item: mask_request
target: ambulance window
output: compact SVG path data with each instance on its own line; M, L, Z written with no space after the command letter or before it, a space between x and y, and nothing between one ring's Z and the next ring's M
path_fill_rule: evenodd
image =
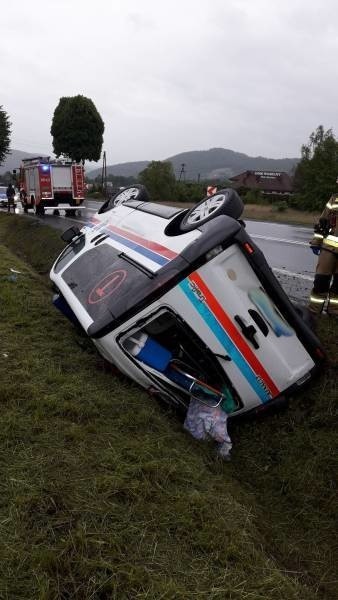
M136 300L144 298L153 290L155 283L154 278L136 265L124 258L121 252L103 243L81 255L63 272L62 277L77 298L94 321L101 319L103 315L110 313L112 320L118 318L133 306Z
M67 246L58 259L54 267L54 272L59 273L83 248L85 244L85 236L83 235L78 238L68 246Z

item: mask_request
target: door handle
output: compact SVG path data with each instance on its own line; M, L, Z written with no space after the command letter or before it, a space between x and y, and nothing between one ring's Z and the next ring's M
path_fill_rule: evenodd
M252 344L255 349L259 349L260 346L254 336L257 332L256 328L252 325L246 325L242 318L238 315L235 315L234 318L235 320L239 325L243 334Z

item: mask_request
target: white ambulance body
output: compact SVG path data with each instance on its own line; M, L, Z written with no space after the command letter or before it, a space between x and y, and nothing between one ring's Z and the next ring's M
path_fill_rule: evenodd
M103 356L125 374L150 392L175 405L187 408L191 396L206 403L227 402L226 410L231 417L257 411L282 401L310 382L320 368L324 355L319 341L279 285L261 252L246 232L244 223L238 219L244 206L234 190L226 189L185 210L149 202L143 187L135 185L122 191L105 203L80 231L72 228L63 234L63 240L71 241L53 265L50 275L57 292L53 302L61 311L85 330Z

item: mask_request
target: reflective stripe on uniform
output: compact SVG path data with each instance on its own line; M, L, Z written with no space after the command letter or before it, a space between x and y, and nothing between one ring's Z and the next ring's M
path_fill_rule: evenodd
M333 297L329 297L327 309L328 314L335 315L333 316L338 316L338 298L336 295Z
M312 240L311 240L310 244L313 243L318 242L316 241L322 242L324 238L324 236L319 233L315 233Z
M338 249L338 238L337 236L329 235L323 239L323 246L327 246Z
M336 198L333 202L329 201L327 202L326 206L329 210L334 211L338 211L338 203Z
M310 302L312 302L318 304L324 304L324 303L326 299L327 298L322 299L324 298L319 298L315 296L311 295L310 298Z
M312 292L310 296L308 307L308 308L312 313L317 314L321 314L324 308L325 303L327 296L326 294L320 295L316 295Z

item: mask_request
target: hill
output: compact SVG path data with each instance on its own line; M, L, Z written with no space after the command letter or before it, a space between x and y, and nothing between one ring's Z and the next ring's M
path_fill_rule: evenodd
M50 156L53 160L54 156L52 153L40 152L31 153L25 152L20 150L12 149L10 154L6 158L6 159L2 165L0 165L0 175L1 175L9 171L12 172L13 170L18 168L22 160L27 158L41 156ZM92 162L87 161L85 166L87 170L91 170L96 167L98 163ZM101 166L97 171L101 174ZM148 164L145 160L145 166ZM131 165L134 163L130 163Z
M165 160L170 161L173 165L174 171L178 177L184 163L186 178L192 180L196 180L199 175L201 179L216 179L220 177L230 177L248 169L251 170L267 170L292 172L299 159L297 158L288 158L274 159L260 156L256 157L252 157L242 153L222 148L213 148L208 150L185 152L169 157ZM132 176L136 177L149 163L149 161L139 161L116 164L107 166L107 175L113 175ZM101 174L101 167L88 172L88 177L93 179Z
M10 171L19 167L22 159L28 158L36 156L46 156L46 153L37 152L35 153L28 153L23 151L12 149L10 153L6 158L4 162L0 167L0 174L4 174L5 172Z
M110 175L126 177L135 177L143 170L147 167L150 161L138 161L134 162L119 163L114 165L107 165L107 175ZM90 170L87 167L87 176L92 179L98 176L101 176L102 171L102 167L101 167Z

